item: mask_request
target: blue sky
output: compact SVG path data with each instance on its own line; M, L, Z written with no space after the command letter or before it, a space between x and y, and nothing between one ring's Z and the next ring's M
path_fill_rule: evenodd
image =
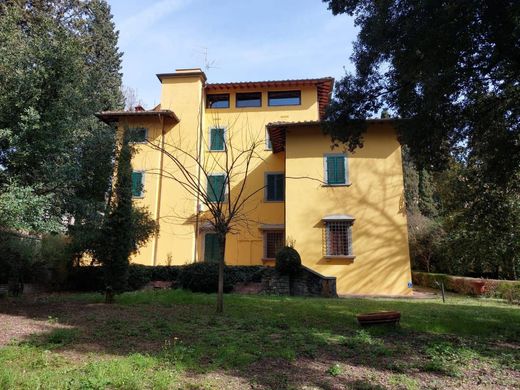
M155 73L173 72L176 68L195 67L204 68L207 62L212 66L205 70L209 82L244 81L332 76L338 79L351 67L349 59L357 32L352 19L346 15L333 16L321 0L109 0L117 29L120 33L119 46L123 53L123 83L135 90L147 109L159 102L160 84Z

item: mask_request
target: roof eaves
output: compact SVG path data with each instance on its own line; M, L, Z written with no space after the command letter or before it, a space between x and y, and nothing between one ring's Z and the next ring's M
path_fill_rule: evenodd
M164 116L170 118L176 122L180 122L180 120L174 112L170 110L151 110L149 111L105 111L99 112L95 114L98 118L106 123L110 123L118 121L122 117L159 117Z

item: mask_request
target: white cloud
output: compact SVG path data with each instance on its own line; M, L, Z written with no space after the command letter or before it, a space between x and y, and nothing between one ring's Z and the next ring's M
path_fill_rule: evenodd
M147 32L149 28L154 26L162 19L169 17L171 13L185 7L191 0L162 0L147 7L145 6L138 12L122 20L117 27L120 31L120 40L122 45L126 44L128 40ZM140 2L145 4L147 2Z

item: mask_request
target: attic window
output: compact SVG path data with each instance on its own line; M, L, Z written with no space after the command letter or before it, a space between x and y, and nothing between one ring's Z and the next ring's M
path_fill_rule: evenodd
M236 106L237 108L248 107L261 107L261 92L255 92L251 93L237 93L236 96Z
M268 92L268 106L282 106L301 105L301 91L296 90L294 91L274 91Z
M229 103L229 94L208 94L206 98L206 107L209 108L217 109L222 108L229 108L230 104Z

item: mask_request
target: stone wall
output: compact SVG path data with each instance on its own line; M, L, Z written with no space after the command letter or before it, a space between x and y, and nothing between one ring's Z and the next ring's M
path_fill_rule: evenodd
M336 278L324 276L306 267L302 267L297 274L290 277L279 273L273 268L268 269L263 273L262 280L262 288L264 293L279 295L310 296L337 297L336 286Z

